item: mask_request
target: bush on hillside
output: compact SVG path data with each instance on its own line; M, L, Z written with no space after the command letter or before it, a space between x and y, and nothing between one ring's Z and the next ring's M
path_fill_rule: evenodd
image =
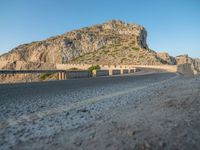
M80 69L73 67L75 68L71 68L67 70L80 70Z

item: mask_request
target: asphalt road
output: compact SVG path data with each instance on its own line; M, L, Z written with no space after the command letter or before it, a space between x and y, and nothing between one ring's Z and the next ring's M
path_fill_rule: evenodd
M16 149L22 145L25 146L29 144L36 139L48 139L47 143L52 141L53 136L63 131L75 129L79 127L83 124L97 120L99 118L102 111L110 109L113 107L118 107L122 105L127 105L129 98L135 96L137 98L149 93L139 92L144 88L157 83L167 80L176 76L176 74L168 73L163 73L159 74L153 74L137 76L126 76L104 77L85 79L78 79L62 81L57 81L34 83L10 84L0 85L0 149ZM39 147L39 149L43 149L44 148Z

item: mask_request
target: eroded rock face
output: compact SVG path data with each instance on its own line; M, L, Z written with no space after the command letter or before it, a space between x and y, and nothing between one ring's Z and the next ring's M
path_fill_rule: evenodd
M192 60L189 60L189 58L187 54L184 55L180 55L175 57L177 64L177 65L182 64L188 63L188 62Z
M175 65L176 63L176 59L168 54L169 53L163 52L158 52L157 55L161 60L163 63L171 65Z
M30 43L21 45L13 49L9 52L0 56L0 61L8 61L12 62L19 61L29 62L46 63L64 63L84 54L101 50L101 48L108 45L123 44L123 42L131 41L135 47L142 48L148 48L146 41L147 32L142 26L134 24L127 24L121 21L112 20L103 24L89 27L83 28L79 30L75 30L61 35L49 38L47 40L35 42Z
M44 70L48 70L49 68L56 69L56 65L55 64L47 63L34 62L18 61L14 61L12 62L8 62L2 67L3 71L4 69L13 70L37 70L39 68Z

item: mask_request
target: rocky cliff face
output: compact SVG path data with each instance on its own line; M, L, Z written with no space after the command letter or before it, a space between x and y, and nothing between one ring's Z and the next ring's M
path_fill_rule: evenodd
M134 47L147 49L148 47L146 43L146 38L147 34L146 30L142 26L134 24L127 24L121 21L112 20L103 24L90 27L83 28L79 30L75 30L61 35L49 38L47 40L35 42L30 43L21 45L13 49L9 53L3 54L0 58L1 61L9 61L13 62L16 61L49 63L64 63L69 61L75 58L83 55L87 53L101 51L103 47L109 45L113 45L122 44L126 42L130 42Z
M168 54L169 53L163 52L158 52L157 55L161 60L162 63L171 65L175 65L176 63L176 59Z

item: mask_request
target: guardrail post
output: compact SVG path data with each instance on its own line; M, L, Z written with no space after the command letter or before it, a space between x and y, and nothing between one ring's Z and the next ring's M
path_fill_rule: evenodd
M120 74L123 75L123 69L120 69Z
M128 74L130 74L130 69L126 69L128 70Z
M62 78L61 76L62 80L65 80L65 74L66 73L62 72Z
M109 69L109 76L112 76L113 75L112 70L113 69Z
M62 80L62 72L59 72L58 75L59 76L58 79L61 80Z
M67 72L65 72L65 81L67 78Z
M92 76L95 77L96 77L96 72L98 71L94 70L92 72Z

